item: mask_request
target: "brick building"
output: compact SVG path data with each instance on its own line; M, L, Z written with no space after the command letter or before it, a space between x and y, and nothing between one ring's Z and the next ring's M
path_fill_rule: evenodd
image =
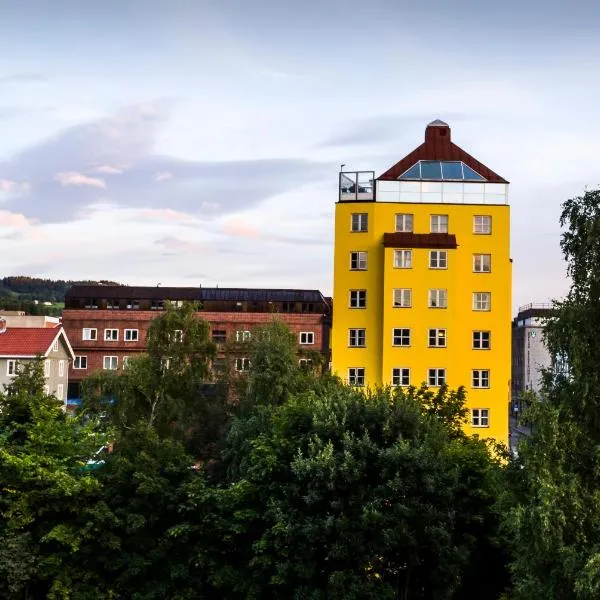
M129 358L145 351L147 330L151 321L163 311L169 302L179 305L186 300L196 303L199 308L197 315L209 323L212 337L220 350L227 341L243 341L255 327L271 322L275 318L282 320L297 336L299 348L318 351L324 355L325 361L329 360L329 335L331 324L331 301L315 290L250 289L240 288L187 288L108 286L74 286L66 293L63 325L74 349L75 359L71 366L68 398L73 400L79 397L80 382L95 371L122 369ZM240 356L235 366L240 370L245 369L244 357Z

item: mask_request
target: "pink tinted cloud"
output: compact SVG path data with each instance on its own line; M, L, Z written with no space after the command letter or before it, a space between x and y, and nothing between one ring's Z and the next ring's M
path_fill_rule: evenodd
M156 182L166 181L171 179L173 178L173 174L171 172L167 171L162 171L155 174L154 178Z
M233 237L238 237L250 239L256 239L263 237L258 229L240 219L235 219L224 224L223 231Z
M23 192L29 190L30 184L23 182L18 182L13 180L5 179L0 179L0 192L6 192L10 193Z
M136 213L136 218L144 220L155 221L178 222L184 222L194 220L193 216L189 214L171 209L153 209L149 208L147 209L143 209Z
M65 172L57 173L54 178L57 181L63 186L87 186L105 189L106 185L105 181L101 178L90 177L77 172L71 171L69 172Z
M0 226L9 227L17 229L24 229L32 226L33 222L23 215L24 214L10 212L5 210L0 210Z
M167 236L155 241L155 244L163 247L167 252L175 254L180 253L184 253L199 252L205 249L204 245L196 242L193 242L172 236Z
M94 168L93 171L97 173L115 175L123 173L125 169L122 167L111 165L101 165Z

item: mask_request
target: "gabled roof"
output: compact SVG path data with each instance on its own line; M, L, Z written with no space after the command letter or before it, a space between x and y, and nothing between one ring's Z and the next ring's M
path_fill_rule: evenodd
M47 357L56 339L62 338L71 358L74 359L74 354L62 327L47 328L49 327L27 328L10 327L0 334L0 358L33 358L37 356Z
M473 157L451 141L451 131L449 125L438 119L428 125L425 132L425 142L377 178L381 180L398 180L403 174L420 161L450 161L463 163L483 177L485 181L492 183L509 183L506 180Z

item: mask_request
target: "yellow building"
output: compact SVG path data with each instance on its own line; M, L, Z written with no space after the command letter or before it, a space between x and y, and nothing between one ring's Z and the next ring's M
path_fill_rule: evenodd
M362 386L392 385L417 386L424 382L433 387L446 383L453 389L465 385L470 418L468 431L507 443L511 358L511 297L510 220L508 200L508 182L452 143L449 125L436 120L426 127L425 142L376 179L373 172L340 172L339 200L336 206L332 346L332 371L351 384Z

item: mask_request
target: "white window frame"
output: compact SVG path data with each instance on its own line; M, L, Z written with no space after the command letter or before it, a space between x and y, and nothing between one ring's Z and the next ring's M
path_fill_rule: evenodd
M82 340L85 341L97 341L97 328L83 328L82 333Z
M181 343L183 340L183 330L179 329L174 329L176 330L173 330L172 338L173 342L177 343Z
M472 337L472 348L475 350L491 350L491 332L486 330L474 330ZM487 334L487 346L484 346L484 334Z
M368 213L351 213L351 232L358 233L368 232Z
M57 384L56 398L62 401L64 401L64 385L62 384Z
M473 310L476 311L489 312L491 309L491 292L473 292Z
M78 370L83 370L87 369L87 355L76 355L73 364L73 369ZM82 359L84 360L85 366L81 366ZM79 363L77 362L79 359Z
M104 341L107 342L112 342L119 341L119 329L115 328L105 328L104 331ZM116 331L116 337L113 336Z
M65 360L62 359L58 361L58 377L64 377L65 373Z
M357 348L362 348L366 347L366 328L350 328L348 331L348 347Z
M305 331L307 332L300 332L299 335L299 341L300 345L314 345L315 341L315 336L314 332L310 331Z
M428 289L428 307L431 308L442 309L446 309L448 305L447 289Z
M139 340L139 329L124 329L124 336L123 338L125 342L138 342ZM135 337L132 337L132 336L135 331Z
M491 254L473 254L473 273L491 273Z
M490 389L490 369L472 369L472 388L477 389Z
M51 362L53 362L49 359L45 359L44 362L44 377L50 377L51 373Z
M299 361L299 366L305 368L311 368L312 366L312 359L304 358L300 358Z
M395 387L406 387L410 386L410 368L404 367L392 367L391 385Z
M393 308L412 308L412 288L397 288L393 290Z
M59 343L58 339L59 338L55 339L52 346L52 350L53 352L57 352L59 347Z
M395 347L411 347L411 341L412 333L410 328L400 327L402 328L393 328L392 333L392 345Z
M430 214L430 233L448 233L449 227L449 218L447 214Z
M348 385L359 387L363 387L365 384L365 375L366 371L364 367L349 367L348 370Z
M246 342L250 340L251 338L251 331L247 330L236 330L236 342Z
M414 226L414 213L397 213L395 216L395 231L397 232L412 233Z
M492 215L475 215L473 218L473 233L479 235L490 235L492 232Z
M394 268L407 269L412 269L412 263L413 253L411 249L398 249L394 251Z
M365 251L359 251L355 250L350 252L350 271L366 271L368 267L368 253ZM354 262L357 266L352 266Z
M118 368L118 356L112 355L104 355L103 358L103 370L117 370ZM113 368L112 366L113 362L115 366ZM107 368L107 364L109 365Z
M447 330L444 328L428 328L428 348L447 348ZM432 345L432 339L436 341ZM443 341L443 344L438 342ZM444 333L440 335L441 331Z
M349 297L349 307L355 309L362 309L366 308L367 290L363 289L354 289L350 290Z
M490 417L488 408L471 408L471 426L475 428L489 428L489 419Z
M127 355L122 357L122 370L125 370L129 365L130 356Z
M437 270L444 270L448 268L448 254L447 250L429 250L429 268Z
M238 372L246 372L250 370L250 359L246 357L240 357L235 359L235 370Z
M433 387L439 387L446 383L446 368L428 368L428 375L427 380L428 382L428 386Z
M15 359L8 359L7 362L6 376L9 377L13 377L17 375L18 373L18 361Z

